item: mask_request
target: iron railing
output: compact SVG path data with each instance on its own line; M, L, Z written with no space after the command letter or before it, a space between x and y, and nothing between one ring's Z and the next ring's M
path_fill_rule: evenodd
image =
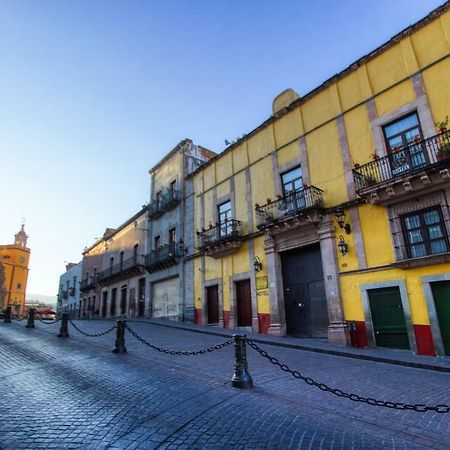
M183 256L184 247L180 244L166 244L158 249L152 250L150 254L146 255L145 260L145 265L148 270L154 270L159 268L163 268L164 264L175 264L178 258Z
M386 156L381 157L363 165L353 168L353 175L357 192L369 187L375 185L409 174L420 171L430 166L439 165L441 161L450 158L450 130L444 132L427 139L421 140L416 140L408 145L397 149Z
M233 219L228 219L223 222L219 223L218 222L215 226L211 225L208 229L201 230L203 231L197 233L199 243L199 247L202 248L232 240L237 240L241 239L243 232L243 222Z
M90 289L94 288L97 282L97 276L91 276L80 281L80 291L86 291Z
M324 204L323 199L323 191L315 186L308 186L291 192L282 196L275 200L269 202L263 206L256 205L255 209L256 213L257 227L261 229L271 225L270 224L289 216L303 213L314 208L323 208Z
M149 213L149 217L153 219L158 218L166 212L173 208L181 201L182 197L182 192L178 190L174 189L170 189L158 199L151 202L148 209Z
M109 268L102 271L98 273L98 280L99 282L107 280L107 279L118 275L126 271L131 269L140 267L144 265L144 256L138 255L134 256L114 265Z

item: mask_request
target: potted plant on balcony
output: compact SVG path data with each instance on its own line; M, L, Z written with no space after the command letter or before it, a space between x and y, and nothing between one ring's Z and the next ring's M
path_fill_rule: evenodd
M379 156L376 149L374 149L374 151L371 155L371 157L373 161L377 161L379 158Z
M445 133L447 130L448 123L449 119L448 114L443 121L436 121L435 124L438 133Z
M353 169L358 169L360 168L360 164L356 162L354 162L353 165Z

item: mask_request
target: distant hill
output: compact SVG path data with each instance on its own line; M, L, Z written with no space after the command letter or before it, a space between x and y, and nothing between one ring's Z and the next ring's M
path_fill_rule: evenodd
M56 296L49 295L35 294L30 293L29 295L27 292L26 297L26 303L29 302L35 301L39 303L42 303L51 305L56 306L57 300Z

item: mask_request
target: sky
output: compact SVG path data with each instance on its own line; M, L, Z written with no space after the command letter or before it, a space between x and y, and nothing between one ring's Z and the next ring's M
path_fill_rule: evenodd
M231 141L255 128L270 116L273 98L288 87L304 95L444 2L431 0L277 0L0 0L0 147L1 195L0 244L10 244L24 219L31 255L27 294L56 295L60 275L65 271L65 262L81 261L83 248L92 244L109 227L117 227L140 209L150 198L149 170L182 139L187 138L218 153L225 149L224 139Z

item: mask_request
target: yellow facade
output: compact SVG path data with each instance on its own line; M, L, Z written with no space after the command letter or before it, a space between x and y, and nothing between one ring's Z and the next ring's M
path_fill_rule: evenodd
M6 309L7 307L11 307L14 314L24 314L25 310L25 304L26 288L29 268L28 270L30 253L30 249L26 247L26 235L22 225L22 230L16 236L15 243L10 245L0 245L0 269L3 273L0 276L0 280L3 279L3 286L0 286L0 299L2 299L2 309Z
M446 256L424 259L399 257L402 246L396 246L396 238L407 239L400 226L405 216L415 211L411 202L416 201L419 214L430 205L438 209L437 196L449 192L446 163L436 163L437 152L426 157L426 166L421 173L412 170L412 159L406 175L399 178L393 171L386 180L363 178L364 186L358 185L358 167L374 161L375 175L380 178L381 160L393 166L396 148L388 147L386 127L392 122L416 114L421 132L421 148L437 140L434 121L442 121L450 112L450 41L450 14L448 5L444 5L388 43L366 56L310 93L273 114L267 121L212 160L192 177L195 195L195 229L205 237L215 225L220 234L219 207L230 201L232 218L243 223L240 236L230 249L218 241L203 247L195 259L194 282L196 315L204 323L208 322L208 287L215 283L219 286L220 326L239 327L241 281L248 279L251 287L251 326L253 331L289 334L289 309L285 308L286 276L283 266L289 252L313 245L320 246L325 294L327 298L329 319L328 337L331 341L356 345L375 345L376 338L371 319L371 289L398 289L401 293L408 330L410 348L418 353L433 354L443 352L436 330L436 318L430 322L430 308L425 279L450 281L450 265ZM283 191L283 174L301 168L304 195L312 185L322 191L322 207L297 212L296 218L276 212L278 223L258 226L258 211L264 210L267 218L273 204L279 209L294 198L292 192ZM351 227L350 235L338 227L334 216L341 206ZM448 240L447 213L443 210L441 229ZM344 256L337 250L341 235L349 250ZM358 335L349 335L349 322L358 322ZM284 102L280 95L277 105Z

